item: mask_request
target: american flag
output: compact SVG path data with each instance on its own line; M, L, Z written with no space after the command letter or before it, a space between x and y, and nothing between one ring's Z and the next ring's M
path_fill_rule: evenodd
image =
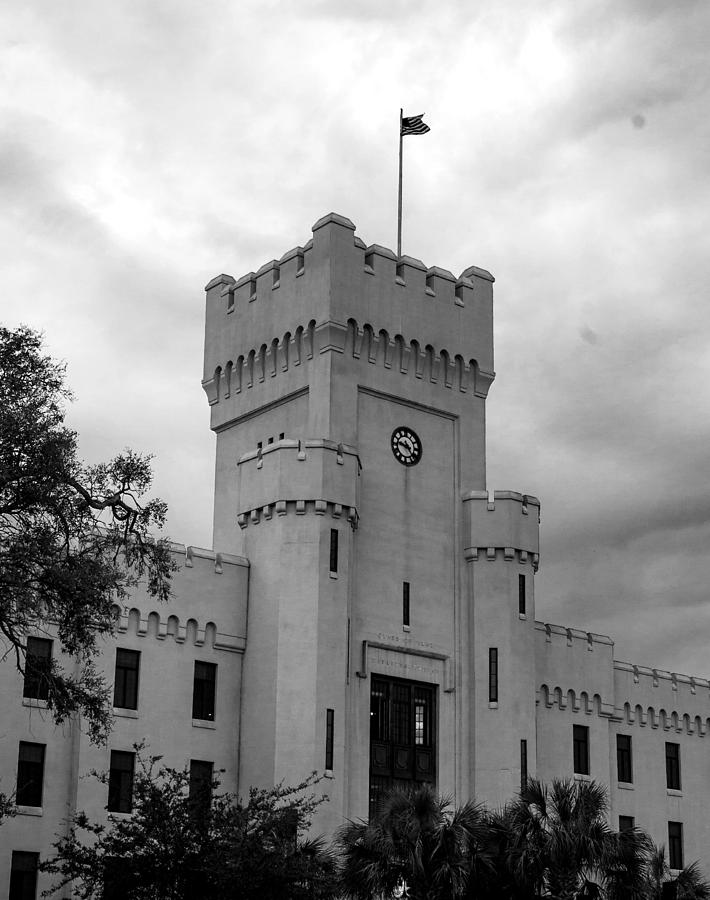
M404 117L401 121L401 135L418 134L424 134L430 131L430 127L423 122L423 114L414 116Z

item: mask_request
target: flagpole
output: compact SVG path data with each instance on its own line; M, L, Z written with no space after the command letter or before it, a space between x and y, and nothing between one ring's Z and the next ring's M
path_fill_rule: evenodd
M398 260L401 256L401 243L402 221L402 169L403 143L402 128L403 108L400 109L399 134L399 178L398 201L398 220L397 243L397 254Z

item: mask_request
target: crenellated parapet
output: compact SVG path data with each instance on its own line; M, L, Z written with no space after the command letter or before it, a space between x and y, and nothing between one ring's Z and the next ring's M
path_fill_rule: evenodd
M614 705L612 701L603 699L599 693L590 693L584 690L566 689L557 684L553 686L543 683L538 689L536 701L538 705L548 709L556 708L562 711L566 711L610 719L614 718Z
M539 642L537 655L538 705L548 708L595 714L626 725L704 736L710 728L710 680L613 660L613 641L607 636L547 623L535 622Z
M483 370L476 359L465 359L459 354L452 356L447 349L421 343L413 337L409 339L399 334L393 335L369 322L361 323L351 317L346 323L326 322L317 327L314 319L297 327L294 333L286 332L227 360L221 360L203 384L210 407L230 399L234 401L274 378L288 376L290 381L299 375L301 385L307 382L309 365L313 359L329 352L343 354L346 358L359 360L363 364L389 369L399 378L407 377L472 396L486 398L495 373Z
M354 234L355 226L348 218L332 213L315 222L312 239L238 279L222 274L208 282L204 376L203 383L211 404L236 391L247 389L330 350L343 352L350 322L355 323L356 357L364 337L369 341L368 361L400 355L399 373L408 372L411 355L414 375L484 395L493 376L492 277L487 271L471 265L457 277L444 268L428 266L409 256L396 257L391 250L376 244L368 246Z
M183 620L178 616L162 610L152 610L146 613L133 606L126 605L122 608L116 606L116 630L118 634L132 634L138 637L155 639L159 641L173 641L177 644L185 644L232 652L243 653L246 647L246 634L232 634L224 632L215 622L190 618Z
M613 717L615 705L615 694L613 674L613 657L614 643L608 636L559 625L535 621L536 654L536 683L547 685L552 697L556 690L561 690L564 698L571 689L579 697L584 691L592 698L595 694L600 697L601 715Z
M246 635L249 560L240 556L173 542L170 546L172 557L178 569L172 574L170 599L164 604L155 605L155 599L148 594L144 585L137 585L123 605L114 604L117 634L132 634L138 637L240 652L244 651Z
M636 665L620 661L614 661L614 674L617 698L617 711L620 718L631 725L648 726L664 730L704 735L710 727L710 681L704 678Z
M539 566L539 535L540 501L535 497L511 491L496 491L491 500L487 491L471 491L463 494L464 514L464 555L467 560L494 559L516 560L522 564L530 562L535 571Z
M284 516L291 512L297 515L304 515L308 512L346 518L354 528L357 524L360 460L356 449L345 444L323 439L303 440L284 439L245 454L238 461L239 482L238 523L243 528L274 516Z

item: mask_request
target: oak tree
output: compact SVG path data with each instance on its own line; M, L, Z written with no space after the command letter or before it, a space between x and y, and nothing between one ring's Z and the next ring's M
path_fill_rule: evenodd
M193 779L188 768L181 770L165 766L159 756L145 757L143 745L135 745L136 761L131 814L109 819L108 823L91 822L82 812L75 816L66 835L55 842L54 855L40 863L43 871L59 876L50 893L70 891L75 900L148 900L227 900L237 896L245 900L324 900L333 896L336 885L335 857L320 839L303 839L313 811L321 801L310 792L316 780L313 776L294 788L279 785L271 789L251 789L248 798L241 799L230 793L219 793L219 777ZM104 774L94 773L100 780L107 780Z
M21 674L33 685L33 695L45 701L58 724L76 713L81 714L93 742L104 740L111 725L111 710L107 686L95 664L99 638L115 631L114 604L120 603L139 582L158 600L168 599L173 568L168 540L156 540L152 533L165 523L166 505L160 500L146 498L152 483L151 457L128 449L105 464L87 465L77 455L77 434L65 422L65 405L73 398L65 382L65 366L44 353L40 334L23 325L14 330L0 326L0 659L11 658ZM54 641L51 657L28 653L28 636L43 636Z

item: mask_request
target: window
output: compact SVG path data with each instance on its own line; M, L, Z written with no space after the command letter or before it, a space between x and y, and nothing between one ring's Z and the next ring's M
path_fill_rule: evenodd
M679 870L683 868L683 828L682 823L678 822L668 821L668 828L669 865L671 869Z
M9 900L36 900L37 870L39 859L39 853L20 851L13 851L12 855L9 896Z
M213 763L209 761L197 760L190 760L189 787L189 799L192 805L193 815L203 816L209 809L211 803L212 795Z
M528 771L527 740L523 738L520 742L520 757L521 779L520 787L521 791L526 790L528 779Z
M136 651L118 648L116 654L113 706L126 709L137 709L138 703L138 684L140 652Z
M33 637L27 637L27 644L23 696L27 698L44 700L48 699L48 684L47 677L51 669L52 653L52 640Z
M334 574L337 574L338 570L338 538L339 534L337 529L331 529L330 534L329 571Z
M666 750L666 767L667 789L681 790L680 761L680 746L678 743L666 742L665 746Z
M45 753L45 745L36 743L20 742L18 760L16 799L16 804L21 806L42 807L42 802L44 765Z
M519 595L519 614L524 615L526 614L526 592L525 575L520 573L518 577Z
M629 816L619 815L619 832L631 830L635 827L635 820L633 816Z
M632 766L632 752L631 735L618 734L616 742L617 744L617 777L619 782L632 783L633 779Z
M573 725L573 761L575 774L589 775L589 728L586 726Z
M402 601L402 618L403 626L410 627L410 583L406 581L403 582Z
M498 648L489 648L489 702L494 703L498 702Z
M196 661L194 671L192 718L210 721L215 719L215 702L216 664Z
M107 807L109 811L127 813L132 812L132 794L135 756L133 752L116 751L112 750L111 752Z
M325 769L329 771L333 770L334 731L334 710L330 708L326 710L326 740L325 763Z

